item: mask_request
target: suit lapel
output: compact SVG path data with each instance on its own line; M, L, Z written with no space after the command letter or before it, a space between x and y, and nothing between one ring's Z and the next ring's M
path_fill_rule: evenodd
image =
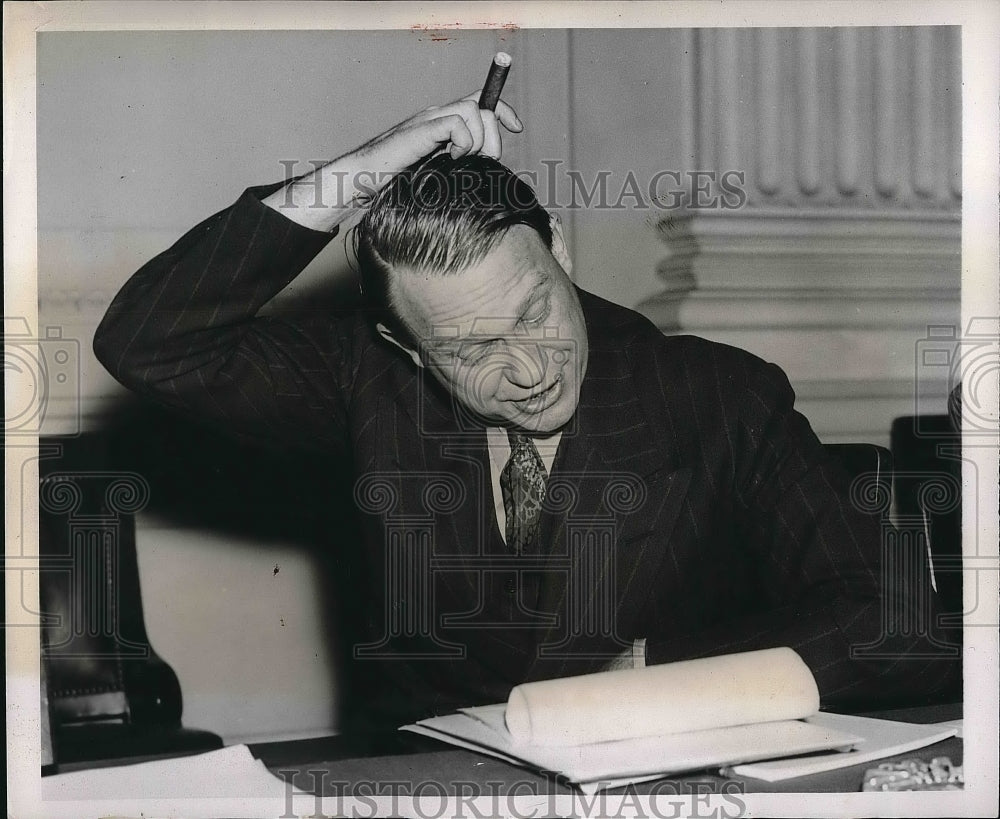
M547 572L540 605L541 610L559 613L558 624L541 635L540 657L550 656L555 662L536 663L535 674L546 677L588 671L602 664L608 653L624 649L630 636L643 636L635 619L652 590L652 584L669 549L669 536L681 511L691 476L690 468L679 468L656 426L649 420L625 353L593 327L588 368L574 422L564 433L550 479L541 542L550 546L552 562L563 569Z
M437 613L463 608L479 598L479 571L475 564L490 534L489 519L480 513L480 507L487 507L482 492L489 487L488 467L484 475L485 437L484 431L457 419L449 399L427 373L407 366L395 368L400 373L379 399L377 414L384 432L380 434L379 447L382 453L378 460L387 467L400 489L400 514L417 518L433 516L435 527L431 550L432 557L458 561L459 571L434 571L435 584L440 583L449 600L436 600ZM432 482L440 483L442 491L436 495L430 486ZM455 503L448 502L447 497L456 497Z

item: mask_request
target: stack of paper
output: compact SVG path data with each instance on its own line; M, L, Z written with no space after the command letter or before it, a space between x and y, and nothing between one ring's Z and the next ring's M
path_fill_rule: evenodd
M794 651L784 648L524 684L513 689L507 703L478 707L404 726L407 730L539 771L557 773L586 792L707 768L727 768L739 775L775 780L823 771L909 751L954 735L954 727L918 726L886 721L819 713L819 696L812 674ZM800 760L760 762L821 752L837 751Z
M421 721L404 729L540 771L559 773L586 793L691 770L729 765L750 760L839 748L847 750L862 739L856 735L797 720L752 724L668 735L567 746L514 745L504 724L505 704L465 709L460 713Z

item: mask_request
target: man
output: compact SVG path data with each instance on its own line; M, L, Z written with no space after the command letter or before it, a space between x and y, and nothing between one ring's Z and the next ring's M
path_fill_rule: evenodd
M844 708L937 691L949 671L940 663L907 660L916 638L900 636L922 602L895 583L891 601L881 600L880 520L851 506L846 476L829 461L805 419L793 410L793 394L781 370L739 350L690 337L666 338L641 316L575 288L562 232L523 182L500 164L500 128L522 130L516 114L501 101L496 114L478 109L475 96L422 112L305 178L245 192L234 205L202 223L134 275L113 302L94 339L97 356L118 379L139 393L244 435L327 453L332 462L352 464L362 537L339 545L367 599L354 653L374 715L390 722L501 699L520 681L785 645L795 648L814 672L825 707ZM358 208L365 212L353 236L368 309L287 321L257 316L259 309L292 280Z

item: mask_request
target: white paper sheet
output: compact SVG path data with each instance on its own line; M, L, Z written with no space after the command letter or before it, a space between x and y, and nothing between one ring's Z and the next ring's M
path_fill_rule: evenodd
M924 725L828 713L821 713L807 719L806 722L831 729L855 733L866 738L864 744L847 753L813 756L801 759L781 759L737 765L731 768L731 773L760 779L771 782L838 769L856 764L874 761L919 749L956 735L959 728L953 723L934 725Z
M206 753L164 760L51 775L41 778L42 798L46 800L87 800L139 798L206 798L225 797L286 799L286 783L270 772L263 763L252 756L246 745L235 745ZM296 789L295 794L303 793Z

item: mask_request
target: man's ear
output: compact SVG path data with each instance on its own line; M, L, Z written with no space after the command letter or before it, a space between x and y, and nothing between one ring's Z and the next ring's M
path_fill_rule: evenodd
M572 276L572 261L570 257L562 231L561 220L557 214L553 213L549 218L552 235L552 244L551 251L553 256L564 270L568 276Z
M390 329L380 322L376 322L376 328L381 336L407 354L418 367L423 367L424 365L417 351L412 349L397 339Z

